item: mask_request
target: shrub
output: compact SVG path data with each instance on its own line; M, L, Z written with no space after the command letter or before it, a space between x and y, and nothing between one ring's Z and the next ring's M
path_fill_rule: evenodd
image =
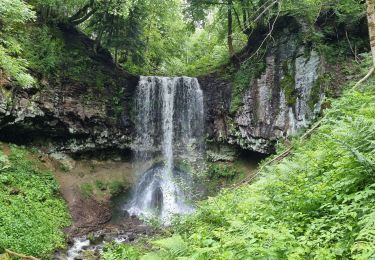
M211 178L219 178L232 179L237 176L241 174L241 173L236 167L229 165L217 164L213 164L209 167L208 172L208 176Z
M28 62L24 59L22 47L19 39L25 36L24 29L26 23L35 19L35 13L32 9L31 6L20 0L2 0L0 4L0 76L2 71L3 71L14 80L22 87L30 87L35 84L35 80L27 71Z
M69 166L65 164L61 164L59 168L60 168L61 171L65 172L69 172L70 171L70 167Z
M89 183L85 183L80 186L81 195L86 198L88 198L92 196L93 194L93 190L94 190L93 186Z
M106 190L107 188L107 184L99 180L98 179L95 183L95 186L100 190Z
M102 255L103 260L114 260L121 259L134 260L138 260L140 257L140 252L136 249L135 248L125 244L120 244L113 242L105 245Z
M109 186L110 193L113 195L116 195L122 192L124 188L123 182L122 184L120 181L114 181L110 183Z
M30 32L29 37L24 39L25 52L25 56L29 63L29 67L41 73L45 76L51 76L55 75L57 71L60 67L62 63L64 48L63 50L64 44L57 29L53 30L47 26L33 27Z

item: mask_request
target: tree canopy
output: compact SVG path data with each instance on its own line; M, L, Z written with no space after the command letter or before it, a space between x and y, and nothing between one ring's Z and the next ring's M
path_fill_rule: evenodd
M0 3L0 40L1 66L4 72L12 77L23 86L33 85L33 78L27 73L28 63L22 53L23 45L20 40L30 31L26 25L32 23L44 24L50 27L63 25L75 27L82 31L95 41L95 48L103 47L110 50L116 63L130 72L138 74L187 75L203 74L229 61L229 58L252 42L254 28L263 27L270 32L273 23L282 15L292 15L299 18L310 27L311 31L315 30L314 24L322 13L332 11L344 24L365 18L365 1L349 0L336 1L310 0L170 0L58 0L32 0L28 1L18 0L5 0Z

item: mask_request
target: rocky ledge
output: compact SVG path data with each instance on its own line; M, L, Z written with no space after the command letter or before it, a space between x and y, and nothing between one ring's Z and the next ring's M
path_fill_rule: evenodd
M37 87L26 89L19 88L6 78L1 78L0 99L0 140L23 144L30 144L40 146L49 153L59 151L69 153L84 152L109 148L118 149L128 149L132 130L132 124L130 119L131 103L130 96L138 82L138 78L127 73L115 65L109 53L102 49L94 52L94 43L84 35L72 28L62 28L66 49L78 57L84 55L85 62L84 71L77 72L86 80L81 80L63 76L55 77L51 80L35 75L39 83ZM62 69L67 70L75 65L67 63ZM99 79L103 80L102 84L97 84Z
M272 39L264 40L269 33L269 28L259 28L253 32L247 47L233 58L232 62L210 74L198 78L204 94L205 122L208 143L213 145L211 156L217 160L233 158L235 149L249 150L265 154L272 153L277 140L294 134L311 123L320 111L325 94L327 77L340 75L340 69L325 62L324 56L303 36L308 34L308 26L296 18L285 16L279 18L274 27ZM140 77L133 76L116 66L109 52L102 49L94 51L94 42L75 29L62 27L66 51L73 62L65 63L57 70L65 76L55 76L50 80L37 75L39 86L34 88L22 89L15 86L6 78L0 75L0 140L22 144L33 144L44 148L46 152L82 153L108 149L122 150L129 149L133 134L132 109L134 92ZM235 81L239 72L248 80L239 83ZM362 31L353 27L350 35L363 35ZM82 67L86 69L77 73L75 69ZM340 37L346 41L344 29ZM76 64L83 57L85 64ZM330 73L333 66L334 72Z

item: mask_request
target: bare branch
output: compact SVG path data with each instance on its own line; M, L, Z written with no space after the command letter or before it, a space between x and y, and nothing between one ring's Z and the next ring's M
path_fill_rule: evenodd
M367 74L367 75L357 82L352 89L353 90L355 90L363 83L368 79L371 77L375 70L375 67L372 67Z
M354 51L354 50L351 43L349 38L348 35L347 31L345 31L346 37L347 40L350 48L354 56L356 63L359 64L357 54L356 56L356 51Z
M72 25L77 25L85 21L91 17L97 10L97 8L94 8L95 0L90 0L90 2L88 3L79 10L72 16L68 19L69 23L74 24ZM88 10L91 9L90 11Z
M273 22L269 32L264 39L259 47L249 58L242 62L242 64L248 61L249 60L251 60L259 51L263 46L267 39L272 35L276 22L278 19L280 15L281 9L281 4L279 4L279 9L277 15L274 20L274 22ZM275 2L277 2L276 0Z
M258 21L264 14L265 13L272 7L277 3L280 1L278 0L276 0L273 2L262 11L254 21L254 23ZM278 14L279 16L280 11L280 9Z
M78 25L82 23L91 17L97 10L97 8L95 8L90 11L91 12L86 13L86 15L76 20L72 20L70 23L73 25Z

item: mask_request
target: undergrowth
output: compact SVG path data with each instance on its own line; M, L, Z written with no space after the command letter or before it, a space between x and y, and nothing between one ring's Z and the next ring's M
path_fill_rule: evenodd
M31 158L29 153L25 149L15 146L11 146L9 155L5 154L0 148L0 248L6 248L17 252L47 259L56 249L65 247L65 237L62 229L70 224L70 218L65 203L60 197L59 192L58 185L51 172L40 170Z
M141 259L362 259L375 259L375 82L373 78L360 92L346 91L340 99L331 101L331 108L325 112L327 114L321 126L309 139L302 142L296 137L293 142L294 147L293 154L277 164L265 167L260 178L253 184L234 189L223 190L220 194L201 203L195 214L175 219L173 227L174 234L170 237L153 242L154 248Z

